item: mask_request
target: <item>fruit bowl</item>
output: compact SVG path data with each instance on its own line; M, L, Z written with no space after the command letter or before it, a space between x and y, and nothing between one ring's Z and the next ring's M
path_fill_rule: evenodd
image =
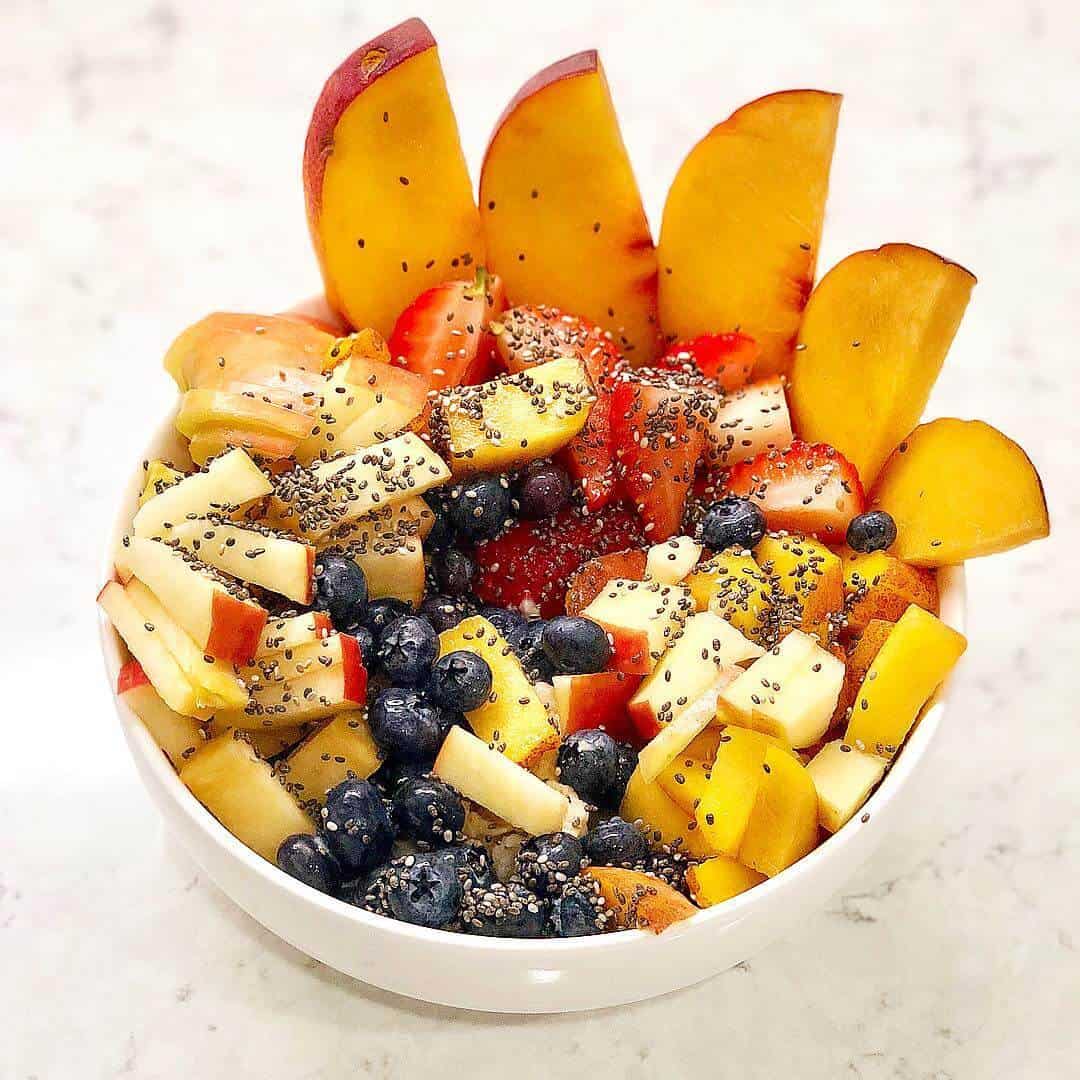
M422 928L377 916L314 891L276 868L240 842L190 794L140 721L114 692L125 653L119 638L103 614L98 625L107 675L123 730L141 779L175 839L217 886L259 923L302 952L367 984L424 1001L466 1009L515 1013L573 1012L634 1002L694 984L743 961L824 904L866 860L910 804L912 782L941 724L948 692L947 684L930 702L903 750L861 812L819 847L786 870L745 893L676 924L657 937L637 930L566 940L491 939ZM939 571L941 618L962 631L966 592L962 566ZM123 490L103 568L105 578L111 577L113 552L130 521L131 508L144 479L138 467ZM149 442L142 457L186 460L187 451L169 415Z

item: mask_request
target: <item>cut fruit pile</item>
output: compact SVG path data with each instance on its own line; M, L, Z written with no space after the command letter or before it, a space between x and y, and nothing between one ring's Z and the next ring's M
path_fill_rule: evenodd
M309 224L334 322L299 315L211 314L179 335L164 360L181 393L175 423L188 451L184 461L150 461L99 603L129 653L115 689L196 797L237 839L302 882L373 913L427 927L491 936L568 937L634 927L654 932L756 887L853 823L967 645L938 615L937 570L1048 535L1047 507L1035 468L1017 444L981 421L920 420L975 283L962 266L901 243L850 255L814 285L840 97L812 90L770 94L736 111L693 148L673 181L655 246L598 54L586 51L554 64L524 85L494 127L475 200L433 37L415 18L362 46L330 77L311 117L303 173Z

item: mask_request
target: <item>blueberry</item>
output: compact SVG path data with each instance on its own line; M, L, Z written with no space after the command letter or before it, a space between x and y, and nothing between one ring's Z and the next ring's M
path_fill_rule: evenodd
M367 584L364 572L354 560L340 554L323 554L318 557L315 569L313 606L318 610L326 612L337 630L350 631L363 621L367 598Z
M615 779L599 805L603 808L614 810L618 809L624 797L630 779L638 764L638 752L633 746L627 743L617 743L616 758Z
M455 538L455 532L450 516L450 500L445 490L430 491L424 494L423 498L433 513L434 519L432 526L424 540L425 551L439 551L449 546Z
M365 623L377 642L387 625L399 618L411 614L411 608L407 603L399 599L390 597L386 597L369 601L365 618Z
M432 761L440 746L443 738L442 721L439 710L424 699L417 690L395 687L384 690L376 697L369 710L369 724L375 743L392 757Z
M456 549L450 549L434 562L437 583L442 592L449 596L462 596L470 593L477 568L475 562L466 554Z
M469 651L459 650L440 657L432 667L428 690L431 699L437 704L451 710L467 713L478 708L488 700L492 686L492 674L490 666L483 658Z
M371 777L372 781L378 783L381 788L392 796L401 782L426 775L430 772L434 762L434 754L424 758L394 757L387 759Z
M649 856L649 847L645 835L634 825L617 816L600 823L584 837L584 847L587 855L593 864L601 866L609 865L630 866L644 861Z
M429 622L437 633L441 633L456 626L465 618L472 614L472 606L464 599L435 594L428 597L421 604L419 614Z
M387 624L380 637L377 649L378 660L383 671L392 682L400 686L418 686L427 678L432 664L438 654L439 645L437 634L429 621L419 616L407 615Z
M599 729L584 729L568 734L559 747L557 757L557 775L560 782L569 785L588 803L597 806L604 802L617 778L618 758L618 743L607 733Z
M601 672L611 658L612 650L606 631L597 623L582 616L563 615L554 617L547 622L542 632L542 647L555 672L562 674L581 674Z
M528 620L517 609L494 607L484 607L479 610L480 615L495 627L503 637L508 639L525 628Z
M454 526L460 534L473 541L491 539L498 535L512 518L513 505L508 480L502 475L480 475L454 486L450 494L450 517Z
M278 849L276 859L279 868L305 884L324 893L330 894L336 892L341 882L341 867L322 835L297 834L285 838Z
M383 862L389 854L394 838L394 831L379 789L371 781L351 779L342 782L328 792L322 815L327 845L346 871L354 875L364 873Z
M436 858L432 853L422 852L393 861L383 879L387 905L392 916L400 921L431 928L443 927L457 916L462 900L463 889L455 868L445 860Z
M465 889L486 889L495 881L493 864L490 855L484 847L470 842L436 849L435 855L452 863Z
M873 510L854 517L849 524L846 535L847 543L854 551L865 553L888 549L895 541L897 536L897 526L891 515L885 511Z
M568 881L579 875L586 863L583 846L579 839L565 832L556 832L535 836L525 841L520 848L516 862L516 874L527 888L541 896L551 896L560 892Z
M552 665L542 646L542 637L545 625L544 620L530 620L507 640L509 644L521 663L528 677L534 682L550 682L554 674Z
M700 528L700 540L707 547L716 552L720 552L730 547L752 548L763 538L767 530L766 516L760 506L748 499L729 495L712 504L705 513Z
M571 887L551 902L551 923L555 936L562 938L589 936L603 932L607 921L603 908L596 893L581 887Z
M372 668L376 661L375 637L370 629L366 626L355 626L350 632L357 642L365 668Z
M415 841L435 845L449 844L463 827L465 819L464 805L458 792L440 779L430 776L422 776L412 779L403 780L394 790L393 801L397 821L402 832Z
M495 937L538 938L543 936L546 913L546 902L519 883L512 882L505 884L496 882L485 889L472 889L465 892L461 908L462 925L466 932L482 936Z
M571 491L571 481L566 471L548 462L537 462L526 468L519 481L518 494L521 516L532 519L545 519L553 516L569 502Z

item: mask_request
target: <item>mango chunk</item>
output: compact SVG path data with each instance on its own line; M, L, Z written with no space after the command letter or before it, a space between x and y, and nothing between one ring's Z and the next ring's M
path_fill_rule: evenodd
M722 733L706 786L694 811L694 816L704 841L715 853L733 857L737 855L757 798L757 793L763 773L761 767L770 744L764 736L748 729L728 728Z
M870 667L856 696L844 741L850 746L889 758L895 756L923 707L937 686L942 683L966 648L966 638L933 615L912 604L892 629Z
M688 868L686 875L686 882L694 902L701 908L711 907L744 892L766 879L764 875L732 858L724 856L715 856Z
M856 749L837 739L825 745L806 767L814 782L818 799L818 819L823 828L834 833L855 815L883 776L888 763L882 758Z
M815 637L819 644L826 645L834 636L833 623L838 621L844 605L843 570L840 558L818 541L798 535L779 534L765 536L754 550L754 558L772 587L771 631L777 642L793 627Z
M912 602L935 614L938 607L938 586L933 571L910 565L883 551L864 554L849 551L844 554L844 586L847 630L859 633L873 620L896 622Z
M657 781L650 783L644 779L638 768L630 777L619 811L624 820L639 823L652 843L670 846L696 858L704 858L714 854L693 816L671 799Z

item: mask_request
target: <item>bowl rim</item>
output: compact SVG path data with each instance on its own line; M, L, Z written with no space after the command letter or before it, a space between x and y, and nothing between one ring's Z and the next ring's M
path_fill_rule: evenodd
M569 939L552 938L532 939L492 938L412 925L369 912L308 887L244 845L191 794L144 725L116 693L117 677L123 662L124 646L100 607L97 613L99 639L113 703L129 737L126 741L133 755L137 753L179 811L211 841L261 879L268 888L285 891L296 900L322 910L326 915L352 922L372 932L431 945L510 954L520 953L537 963L546 953L597 952L641 947L643 942L656 942L658 935L636 929ZM921 712L902 749L858 814L792 866L746 891L670 926L659 938L665 939L711 923L735 923L770 900L793 890L800 881L853 842L861 830L876 824L885 808L918 768L942 720L952 681L952 675L939 688ZM964 632L966 609L966 579L963 564L938 569L941 616L954 629ZM103 582L114 576L113 555L131 522L131 506L142 486L142 470L139 466L123 485L101 566ZM164 441L177 438L173 426L174 406L145 446L141 461L157 456Z

